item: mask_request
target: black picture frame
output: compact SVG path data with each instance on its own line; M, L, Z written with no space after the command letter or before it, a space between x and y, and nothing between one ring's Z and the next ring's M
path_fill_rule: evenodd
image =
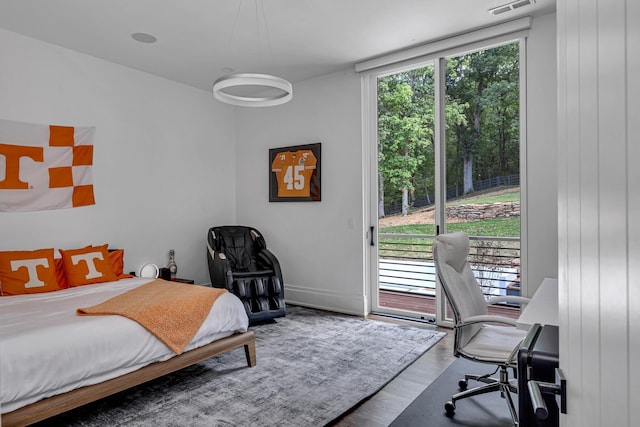
M282 147L269 149L269 202L312 202L321 201L321 143L308 144Z

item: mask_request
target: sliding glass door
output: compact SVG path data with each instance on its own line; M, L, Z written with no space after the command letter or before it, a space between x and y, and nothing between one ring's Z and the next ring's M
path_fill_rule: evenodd
M377 162L376 192L377 246L374 255L377 259L378 277L374 310L380 312L435 320L435 279L432 266L427 263L431 238L435 233L435 152L434 139L435 101L434 66L432 62L422 66L377 77Z
M429 60L377 74L369 87L375 94L375 141L375 154L372 158L370 188L372 228L370 260L372 281L371 292L371 309L376 312L431 321L447 321L446 302L441 298L433 264L432 240L439 232L466 231L472 238L471 260L477 277L487 295L513 294L519 291L520 195L520 78L519 43L515 42Z

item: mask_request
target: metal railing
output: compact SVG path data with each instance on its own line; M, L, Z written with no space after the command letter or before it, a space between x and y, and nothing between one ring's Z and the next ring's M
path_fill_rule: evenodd
M380 233L378 237L379 241L379 279L380 289L392 291L434 296L436 275L433 257L433 235ZM500 237L470 236L470 245L469 262L485 296L506 295L520 295L520 238Z

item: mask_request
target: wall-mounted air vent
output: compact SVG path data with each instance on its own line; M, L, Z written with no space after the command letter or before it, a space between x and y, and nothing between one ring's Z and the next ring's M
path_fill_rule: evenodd
M497 15L518 9L522 7L534 4L536 0L517 0L491 9L490 8L488 12L493 15Z

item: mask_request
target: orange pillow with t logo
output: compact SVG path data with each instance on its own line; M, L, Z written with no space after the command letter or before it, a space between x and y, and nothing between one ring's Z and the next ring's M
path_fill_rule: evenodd
M72 287L117 280L117 277L112 268L108 252L108 244L100 246L88 246L82 249L66 250L59 250L61 255L66 278L69 286Z
M0 288L2 296L39 293L55 291L61 289L57 281L54 258L54 248L29 251L6 251L0 252Z

